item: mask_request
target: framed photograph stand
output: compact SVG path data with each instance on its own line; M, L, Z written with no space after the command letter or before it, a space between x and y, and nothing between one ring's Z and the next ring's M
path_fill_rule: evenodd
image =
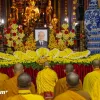
M49 28L35 28L34 30L34 34L36 43L36 47L37 49L42 47L47 48L48 48L49 34Z

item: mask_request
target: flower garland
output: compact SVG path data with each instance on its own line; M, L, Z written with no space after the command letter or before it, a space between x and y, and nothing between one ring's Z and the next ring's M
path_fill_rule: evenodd
M58 33L56 36L57 40L58 38L58 43L59 45L62 44L60 45L65 44L67 47L70 46L74 45L75 33L75 31L73 30L69 31L68 28L69 27L68 24L63 24L62 26L62 30L59 32Z
M24 32L21 25L17 25L16 22L12 22L14 23L12 24L6 29L4 29L5 37L7 41L6 40L6 45L9 47L14 47L20 44L22 44L24 36L25 36Z
M64 49L66 50L60 51L61 50L54 48L56 49L50 50L45 48L41 48L36 51L27 50L26 53L25 53L21 51L15 51L12 56L12 54L2 53L0 51L0 66L5 66L3 67L10 66L17 63L21 63L28 66L30 65L36 68L36 65L38 69L39 67L40 66L45 62L48 61L52 64L65 64L70 63L85 64L91 64L91 62L95 59L100 59L100 54L97 54L89 56L90 55L90 51L88 50L81 52L75 52L68 48Z

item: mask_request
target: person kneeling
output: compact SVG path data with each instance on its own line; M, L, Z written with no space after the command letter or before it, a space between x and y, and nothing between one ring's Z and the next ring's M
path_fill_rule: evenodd
M79 85L79 77L76 73L72 72L71 72L67 74L67 81L66 79L68 86L68 90L65 92L57 96L56 96L54 100L91 100L91 98L87 92L85 92L82 90L78 88L77 87L78 83Z
M24 73L23 73L19 75L17 80L18 88L19 88L18 95L12 96L14 97L10 97L6 100L44 100L44 98L42 96L34 94L32 94L29 88L31 84L31 78L28 74Z

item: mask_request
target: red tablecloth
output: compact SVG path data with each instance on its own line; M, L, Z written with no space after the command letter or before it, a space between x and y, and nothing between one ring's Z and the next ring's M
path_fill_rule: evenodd
M79 75L81 80L83 81L84 77L87 73L92 71L93 70L91 65L85 66L87 65L84 65L80 64L82 65L76 64L74 64L75 72ZM65 76L64 70L65 66L66 65L55 65L53 68L53 70L55 70L59 78L61 78ZM33 83L35 84L36 78L38 71L39 70L35 70L30 67L31 68L25 68L25 73L26 71L29 75L30 73L30 75L32 78ZM13 69L12 71L13 67L8 68L4 67L6 68L0 68L0 72L2 72L6 74L10 77L14 76L13 75Z

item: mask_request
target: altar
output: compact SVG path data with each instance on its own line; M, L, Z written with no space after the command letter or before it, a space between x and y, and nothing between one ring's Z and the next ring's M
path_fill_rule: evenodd
M13 71L12 71L14 64L19 63L23 64L25 71L26 72L30 74L34 83L35 83L36 77L38 72L43 69L43 65L47 60L50 64L52 69L56 71L59 78L61 78L65 76L64 69L67 64L73 64L75 69L75 72L79 74L81 80L83 81L84 76L89 72L93 71L92 66L92 61L96 59L100 59L100 13L99 15L100 9L98 8L98 4L97 0L91 0L89 6L89 7L83 7L83 4L79 4L79 7L77 7L77 0L69 1L71 0L59 0L59 2L56 0L9 0L8 3L9 9L7 11L7 20L3 20L0 16L1 24L0 41L2 48L0 46L0 49L2 49L0 53L0 72L5 73L10 77L14 76L13 75ZM82 11L85 9L86 11L84 17L85 15L85 21L84 23L84 19L80 19L81 14L82 13L78 12L80 7ZM6 0L5 0L0 4L5 4L4 1L6 2ZM76 14L80 13L80 15L79 16ZM86 3L85 6L88 6ZM83 12L82 14L83 17Z

